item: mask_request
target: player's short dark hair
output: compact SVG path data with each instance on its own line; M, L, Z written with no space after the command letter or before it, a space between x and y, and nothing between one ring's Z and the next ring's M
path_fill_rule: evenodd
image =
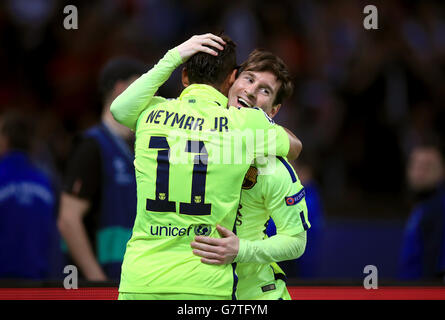
M99 76L99 91L102 101L104 102L112 91L114 87L118 81L125 81L135 76L139 76L143 74L148 70L148 66L146 66L143 62L133 58L127 57L117 57L108 61L102 69Z
M274 103L274 105L281 104L283 101L291 96L293 92L293 82L287 67L283 60L277 56L265 50L259 49L255 49L248 57L246 61L242 63L238 70L237 75L244 71L262 72L267 71L273 73L276 77L281 83L280 89L277 93Z
M34 132L34 127L30 119L23 114L18 112L12 111L8 111L0 116L0 132L7 140L8 144L8 148L14 150L19 150L27 152L31 150L32 143L32 139Z
M196 83L207 84L216 87L220 87L233 70L235 70L237 65L236 60L236 44L226 35L219 36L225 41L224 49L221 50L211 47L218 52L217 57L206 53L200 52L189 58L185 65L190 84Z

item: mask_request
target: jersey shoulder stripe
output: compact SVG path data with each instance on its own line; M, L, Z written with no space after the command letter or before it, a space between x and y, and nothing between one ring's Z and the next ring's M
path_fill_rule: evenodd
M281 156L277 156L277 157L284 166L285 166L289 173L291 177L293 183L295 183L297 180L296 176L292 168L288 162L282 157Z

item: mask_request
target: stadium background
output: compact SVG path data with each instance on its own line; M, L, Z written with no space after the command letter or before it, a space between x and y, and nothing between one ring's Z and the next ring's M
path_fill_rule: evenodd
M242 62L255 47L262 47L283 58L295 79L296 90L275 119L279 123L291 129L304 143L304 161L310 164L322 199L324 219L321 245L317 254L317 271L305 279L291 279L296 281L349 282L360 283L364 279L363 269L366 264L378 266L380 279L389 283L397 281L397 261L404 224L410 212L410 199L405 178L405 166L408 149L424 137L434 134L444 137L445 63L445 32L444 5L438 1L311 1L307 0L271 1L223 1L187 0L181 1L139 0L67 1L45 0L4 0L0 5L0 61L2 73L0 80L0 111L11 109L24 109L39 127L36 137L39 142L38 157L56 182L61 181L74 134L97 122L101 108L97 88L97 76L102 65L110 58L117 55L136 56L151 66L170 48L195 34L224 31L234 39L238 47L238 61ZM63 7L74 4L78 9L78 30L63 29ZM378 7L378 30L365 30L363 7L372 3ZM178 71L160 90L160 96L175 97L181 90Z

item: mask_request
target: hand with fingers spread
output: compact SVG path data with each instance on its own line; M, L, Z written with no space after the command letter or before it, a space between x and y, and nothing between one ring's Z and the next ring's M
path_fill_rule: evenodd
M183 62L187 61L190 57L199 52L204 52L215 56L219 53L214 49L222 50L224 49L225 41L220 37L210 33L205 34L193 36L188 40L176 47L183 61Z
M194 241L190 244L195 255L202 257L201 262L214 265L220 265L232 263L239 251L239 238L231 231L217 224L217 230L222 238L215 238L204 236L196 236Z

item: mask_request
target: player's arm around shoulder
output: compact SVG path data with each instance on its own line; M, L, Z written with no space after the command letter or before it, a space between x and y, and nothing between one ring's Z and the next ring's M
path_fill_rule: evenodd
M293 160L297 159L301 152L303 147L301 140L297 137L288 129L284 127L283 128L286 132L288 135L290 145L288 155L287 153L287 158Z
M270 134L275 134L275 155L286 157L291 160L297 159L302 150L302 142L288 129L275 123L262 109L256 108L241 108L239 111L241 112L245 122L243 126L254 129L258 132L258 130L263 130L264 136L268 138Z

